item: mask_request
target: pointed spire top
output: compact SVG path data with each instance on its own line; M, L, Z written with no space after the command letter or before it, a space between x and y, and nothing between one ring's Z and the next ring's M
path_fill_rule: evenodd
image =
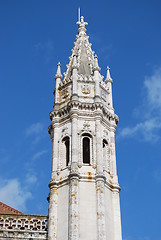
M100 72L100 68L98 64L98 58L96 54L95 53L94 60L94 71L96 71L96 70Z
M84 18L82 15L81 18L79 16L79 21L77 22L78 28L79 26L78 30L79 36L80 34L85 35L86 31L86 26L89 24L86 22L84 22Z
M106 76L105 83L110 82L112 83L113 82L110 74L110 69L108 65L106 69L107 71L107 75Z
M61 65L60 62L58 62L57 67L57 72L55 76L55 80L58 78L62 79L61 69Z

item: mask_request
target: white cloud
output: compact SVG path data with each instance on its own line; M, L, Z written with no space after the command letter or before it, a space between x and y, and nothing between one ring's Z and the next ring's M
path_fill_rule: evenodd
M126 127L120 130L119 137L135 137L140 140L145 141L153 142L158 140L160 139L161 121L161 68L157 68L159 69L156 69L153 75L148 77L148 76L145 77L144 86L144 97L143 101L142 106L137 108L137 113L141 113L140 114L143 119L134 126L130 127ZM136 108L135 111L136 113Z
M146 120L143 122L138 123L133 127L126 127L120 130L120 135L118 136L125 137L136 137L140 140L151 141L156 141L161 137L158 134L158 130L161 129L161 122L158 121L158 119L153 118L151 119Z
M159 68L155 70L154 74L150 77L145 77L144 86L147 94L146 96L146 100L148 100L148 107L152 108L153 111L155 109L161 113L161 68Z
M1 179L0 188L0 197L1 201L14 208L20 211L26 211L26 204L27 200L31 199L32 197L32 195L30 191L26 191L26 188L24 188L18 179L13 179L5 180Z
M37 160L39 158L47 152L47 150L43 150L41 151L40 151L34 154L33 156L33 160Z

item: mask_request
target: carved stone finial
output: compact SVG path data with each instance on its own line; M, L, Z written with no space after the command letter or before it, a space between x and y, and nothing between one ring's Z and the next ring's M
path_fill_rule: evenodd
M110 69L108 65L106 69L107 71L107 75L106 76L105 83L109 82L113 83L113 81L110 74Z
M81 16L81 20L77 22L78 27L79 25L78 33L81 34L85 34L86 32L86 26L89 24L86 22L84 22L84 18L85 17Z
M57 68L57 72L55 76L55 81L58 77L59 78L62 80L61 67L60 61L59 63L58 61Z

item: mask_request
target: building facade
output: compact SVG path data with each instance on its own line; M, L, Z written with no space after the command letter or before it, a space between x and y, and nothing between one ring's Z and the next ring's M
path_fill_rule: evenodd
M107 67L107 75L105 79L100 73L100 68L98 64L98 59L92 50L89 42L89 38L86 33L86 23L83 17L77 22L78 32L66 72L63 79L61 72L61 67L59 62L55 79L56 83L55 92L55 100L54 107L50 114L51 123L49 131L52 142L52 170L51 175L49 201L48 240L84 240L88 239L97 240L122 240L121 230L120 207L119 195L120 189L118 181L116 166L115 141L115 133L118 121L118 117L114 112L112 94L112 79L110 75L109 67Z

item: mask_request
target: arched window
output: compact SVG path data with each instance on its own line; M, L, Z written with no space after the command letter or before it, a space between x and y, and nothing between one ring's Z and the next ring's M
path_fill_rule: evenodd
M66 138L63 138L62 142L64 143L65 147L65 154L66 166L68 166L70 157L70 141L69 137L64 137Z
M83 134L82 137L83 135L82 142L82 147L83 155L82 153L83 159L83 163L86 164L90 164L91 156L91 136L88 134Z

